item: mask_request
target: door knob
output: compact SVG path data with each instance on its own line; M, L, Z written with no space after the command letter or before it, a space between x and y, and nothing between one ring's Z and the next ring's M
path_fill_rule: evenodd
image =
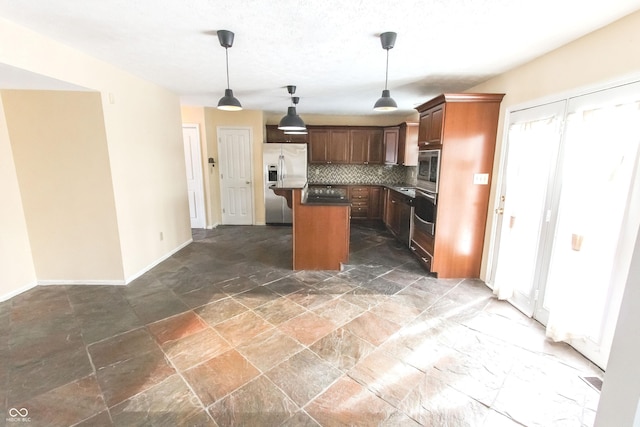
M250 181L246 181L246 184L250 184Z

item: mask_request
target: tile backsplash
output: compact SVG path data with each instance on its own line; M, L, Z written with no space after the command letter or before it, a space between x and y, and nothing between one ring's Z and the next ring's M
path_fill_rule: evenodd
M308 164L308 180L310 184L394 184L398 183L415 185L416 179L416 167L395 166L381 165L335 165L337 164L328 165Z

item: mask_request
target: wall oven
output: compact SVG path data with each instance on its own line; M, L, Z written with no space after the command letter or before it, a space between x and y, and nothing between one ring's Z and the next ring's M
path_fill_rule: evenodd
M437 200L437 194L417 189L414 200L414 225L413 234L419 233L427 235L432 238L435 236L436 226Z
M430 193L438 193L438 183L440 164L440 158L441 150L437 149L433 150L419 150L418 161L417 188L424 190Z

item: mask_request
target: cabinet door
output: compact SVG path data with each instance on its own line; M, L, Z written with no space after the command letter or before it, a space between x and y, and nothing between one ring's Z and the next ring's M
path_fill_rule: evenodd
M336 130L334 129L330 131L330 137L328 141L328 163L349 163L350 145L349 130Z
M350 164L383 164L384 160L384 150L383 131L380 129L352 129L350 132L351 143L350 160Z
M397 236L400 232L401 222L401 201L398 195L393 191L389 191L390 196L389 197L390 205L389 203L388 210L389 222L388 226L390 230L393 234Z
M369 210L368 215L369 219L373 219L377 220L382 218L382 188L377 186L372 186L369 190Z
M399 131L398 148L398 159L397 164L407 166L418 166L418 123L403 123L400 127Z
M284 131L278 129L277 125L266 125L266 143L306 143L308 139L306 135L288 135L284 133Z
M442 134L444 115L444 105L439 105L421 113L418 136L418 145L425 148L431 146L440 145L442 141Z
M428 110L420 114L419 126L418 139L418 143L420 147L424 146L428 144L428 136L430 132L431 122L432 119L431 110Z
M382 220L385 225L388 225L388 211L389 199L388 201L390 189L383 187L381 193L381 214Z
M380 129L368 130L369 137L368 140L368 147L367 164L384 164L384 148L383 131Z
M400 130L397 126L393 128L385 128L383 136L384 138L385 160L385 164L399 164L399 142Z
M442 138L442 134L444 114L444 106L439 106L432 109L431 116L431 121L428 134L428 141L429 145L436 145L441 144Z
M368 131L359 129L350 131L351 145L351 149L349 163L354 164L366 164L368 160L368 154L369 136Z
M308 154L310 163L326 163L329 161L328 156L328 149L330 137L330 131L326 129L310 129L308 134L309 138L309 145Z

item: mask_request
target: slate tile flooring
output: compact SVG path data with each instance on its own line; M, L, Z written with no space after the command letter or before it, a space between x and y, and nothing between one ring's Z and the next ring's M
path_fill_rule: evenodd
M194 242L127 286L63 286L37 287L0 304L0 420L8 425L53 426L421 426L592 426L599 396L580 376L602 376L602 372L567 345L546 340L542 326L496 298L480 280L439 280L424 273L408 252L384 230L353 225L350 262L342 272L291 271L291 228L284 227L223 226L213 230L194 230ZM28 425L14 417L16 409L28 411Z

